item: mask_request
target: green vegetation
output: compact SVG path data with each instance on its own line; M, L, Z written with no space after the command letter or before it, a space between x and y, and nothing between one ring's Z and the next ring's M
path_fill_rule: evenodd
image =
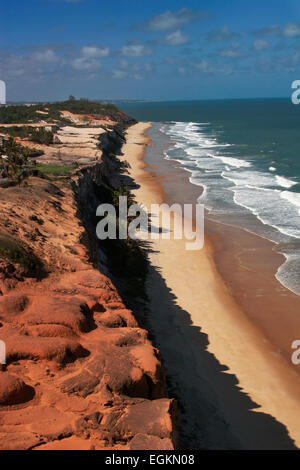
M0 149L0 170L2 177L9 178L15 182L20 185L22 181L33 173L35 166L35 161L29 160L30 156L32 156L33 150L23 147L19 144L11 137L5 142L4 147Z
M28 157L31 158L38 158L40 156L44 155L44 152L45 151L34 148L25 147L21 146L23 154L25 152Z
M50 106L55 106L59 105L59 109L64 110L71 112L75 114L83 114L98 115L101 117L105 116L109 114L122 113L115 105L111 104L104 104L100 102L96 102L83 98L77 100L71 95L68 100L60 103L56 103Z
M62 117L60 113L60 109L59 102L55 104L45 104L23 105L13 105L0 107L0 123L7 124L17 124L36 123L41 121L45 121L51 123L57 121L58 125L68 124L71 122L69 120ZM38 112L41 111L42 113Z
M54 135L53 132L45 130L42 126L42 128L36 129L33 130L30 137L30 140L37 143L45 145L49 145L53 143L53 139Z
M23 246L21 246L18 242L11 238L0 234L0 258L1 258L9 262L17 264L24 270L24 274L30 274L36 272L40 267L40 263L33 255L28 253Z
M19 106L6 106L0 107L0 122L5 124L16 123L22 123L35 122L40 120L40 115L36 112L39 107L35 106L17 105Z
M52 164L36 164L35 166L35 170L36 170L43 174L50 175L54 175L61 176L69 174L75 167L70 165L68 166L64 166Z
M0 127L0 132L4 134L7 134L12 137L19 137L22 139L27 138L31 136L33 130L32 127L28 126L21 126L3 127L4 126Z
M117 230L117 239L113 240L109 239L98 241L101 247L107 255L111 271L117 277L122 280L122 285L120 285L123 295L127 298L146 298L145 289L145 283L148 266L147 254L145 242L138 240L134 240L129 237L126 239L119 239ZM119 196L127 196L128 205L134 204L134 198L125 186L115 189L107 185L103 184L95 188L97 196L102 203L107 203L111 204L115 207L117 216L117 225L118 227L119 205ZM128 217L128 223L135 218Z
M13 105L0 107L0 123L6 124L31 123L35 123L42 120L51 123L55 122L59 126L72 123L69 119L62 117L61 111L68 111L75 114L85 114L100 118L108 117L117 121L121 118L127 119L129 117L113 104L105 104L100 102L90 101L84 98L77 100L72 96L68 100L60 102L35 104L29 105Z
M53 132L49 131L42 127L36 128L29 126L18 126L6 127L0 126L0 132L7 134L12 137L18 137L22 139L27 139L34 142L45 145L49 145L53 143L53 136L54 136Z

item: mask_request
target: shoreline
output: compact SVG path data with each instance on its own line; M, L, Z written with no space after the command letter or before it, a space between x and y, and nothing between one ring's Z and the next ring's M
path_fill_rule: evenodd
M205 247L199 252L186 252L184 246L184 240L151 240L151 268L148 281L148 290L150 294L150 321L154 336L161 351L167 372L171 376L181 375L178 388L186 408L186 415L196 414L203 417L203 407L205 403L214 411L199 424L201 429L194 441L199 441L199 436L204 434L214 448L222 448L222 440L227 441L223 448L293 448L292 438L300 446L299 418L300 414L297 410L297 401L300 391L300 381L298 376L277 353L276 349L268 342L259 329L245 314L230 293L219 273L214 262L213 247L206 234ZM160 203L166 199L161 186L162 176L155 178L145 169L149 166L144 162L144 148L151 142L144 134L152 124L139 123L129 129L121 160L127 160L131 166L129 173L139 187L133 191L137 201L145 204ZM181 343L188 350L186 354L193 363L193 367L185 362L185 357L180 358L173 346ZM227 428L227 435L217 439L218 443L212 444L215 435ZM164 296L173 297L172 306L164 304ZM195 387L197 396L203 395L201 406L195 402ZM255 424L256 420L264 420L264 425ZM193 382L189 387L185 381L189 379ZM203 392L203 383L207 389L207 393ZM260 408L254 414L253 408ZM202 389L196 387L197 382ZM179 369L182 362L183 370Z
M280 250L281 244L267 238L243 227L224 222L213 216L205 209L205 229L207 237L212 245L214 256L214 263L224 283L245 314L259 326L269 341L274 345L276 352L282 355L288 363L287 366L292 367L299 375L299 366L291 364L292 342L300 336L299 314L300 306L300 297L281 283L277 278L278 271L286 261L286 257ZM159 173L160 178L164 191L164 201L170 204L177 203L183 203L195 204L203 192L204 187L191 183L189 171L179 164L177 160L163 159L159 170L151 166L151 171L154 177ZM161 171L167 173L166 177L161 177ZM253 250L255 250L255 257L253 257ZM175 177L176 184L172 183ZM281 328L284 323L285 329Z

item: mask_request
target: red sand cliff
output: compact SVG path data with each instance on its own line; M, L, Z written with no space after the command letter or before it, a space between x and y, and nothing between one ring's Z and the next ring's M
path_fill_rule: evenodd
M30 177L25 186L0 189L0 239L9 256L0 256L0 339L5 341L7 349L7 363L0 372L0 449L172 449L174 444L175 403L167 397L164 372L161 365L159 351L147 340L147 332L139 327L131 311L127 309L110 279L92 267L86 248L81 242L85 231L80 221L72 187L77 177L49 180Z

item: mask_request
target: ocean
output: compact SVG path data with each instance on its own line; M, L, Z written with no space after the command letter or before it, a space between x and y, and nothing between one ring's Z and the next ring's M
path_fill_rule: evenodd
M277 279L286 287L300 296L300 106L293 105L290 100L286 99L268 99L201 101L122 103L120 107L126 112L140 121L150 121L156 124L148 133L151 139L158 133L167 141L162 158L175 160L190 173L190 182L204 189L198 201L204 204L210 218L227 224L241 227L277 243L277 250L284 255L286 260L279 268L276 274Z

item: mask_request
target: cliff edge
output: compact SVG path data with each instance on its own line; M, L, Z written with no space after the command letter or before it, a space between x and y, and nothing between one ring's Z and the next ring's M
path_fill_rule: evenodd
M59 152L59 164L66 165L76 159L76 167L68 175L28 176L21 184L0 188L0 339L6 343L6 363L0 372L0 449L125 449L174 449L176 437L176 405L167 395L164 370L161 365L159 351L152 346L144 329L140 328L131 310L127 309L107 271L101 273L101 264L97 263L97 247L92 223L95 207L100 200L97 188L103 184L117 187L119 183L118 166L111 155L121 147L124 139L121 123L110 123L110 130L95 131L99 123L90 118L90 126L65 126L56 131L56 143L51 146L44 146L40 165L52 162L50 152ZM82 140L82 134L91 142Z

